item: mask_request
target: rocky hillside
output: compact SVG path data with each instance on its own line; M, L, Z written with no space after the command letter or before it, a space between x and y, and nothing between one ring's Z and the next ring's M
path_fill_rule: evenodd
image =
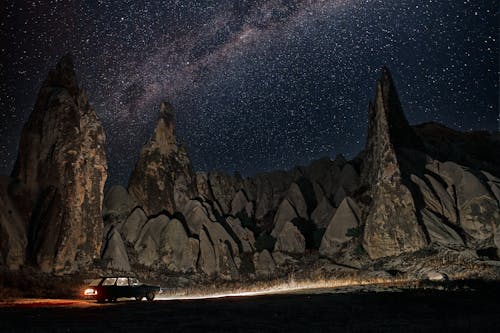
M41 140L24 135L13 180L5 178L0 196L0 206L7 207L12 216L1 215L0 254L1 264L14 269L26 264L61 269L64 265L60 258L75 258L77 253L94 254L101 244L89 243L89 235L102 242L102 250L93 267L109 271L130 271L198 279L216 278L230 280L276 277L306 268L325 270L343 267L351 270L396 272L419 274L438 268L450 274L481 266L498 277L498 249L500 245L500 136L484 132L461 133L437 124L424 124L413 128L406 120L394 83L388 70L384 69L377 83L375 101L369 105L366 149L349 162L340 155L333 160L326 158L286 171L275 171L245 178L220 172L193 173L187 151L176 143L174 113L169 103L162 103L155 131L142 149L127 188L112 185L104 194L102 218L98 217L102 186L106 173L102 136L93 134L85 127L65 141L79 143L74 153L59 154L58 140ZM34 193L32 189L48 191L40 197L31 196L33 202L15 200L26 191ZM43 131L45 122L29 120L30 132ZM91 162L70 170L63 164L74 159ZM62 197L54 196L63 180L72 186ZM44 250L51 243L58 260L47 261ZM72 107L58 115L71 118L81 108ZM77 215L72 208L77 197L84 198ZM42 159L39 152L53 151ZM65 239L73 239L71 246L66 247ZM94 160L87 154L92 146ZM41 107L36 104L33 119ZM31 214L24 207L36 207ZM39 146L36 151L24 147ZM99 129L98 122L94 121L94 128ZM104 231L99 230L104 220Z

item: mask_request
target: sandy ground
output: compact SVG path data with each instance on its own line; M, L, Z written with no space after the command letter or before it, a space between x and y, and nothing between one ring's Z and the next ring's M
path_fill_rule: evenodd
M0 332L214 332L394 332L500 332L500 293L496 290L446 292L434 290L420 290L404 291L396 289L389 291L358 288L330 290L298 291L292 294L228 297L208 299L169 299L165 296L152 302L121 299L116 303L98 304L93 301L78 300L32 299L13 300L0 303Z

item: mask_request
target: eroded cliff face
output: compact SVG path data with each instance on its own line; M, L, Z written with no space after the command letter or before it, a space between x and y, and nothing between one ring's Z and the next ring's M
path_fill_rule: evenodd
M101 212L103 196L103 189L107 176L107 166L105 152L105 135L100 122L89 103L84 90L79 88L71 57L64 56L42 85L33 111L23 129L21 137L18 156L12 176L25 184L34 203L33 212L27 228L27 260L46 272L69 272L90 265L92 260L99 257L103 225Z
M184 147L177 144L175 133L174 118L173 110L170 104L163 102L160 107L160 113L156 127L151 138L142 148L139 159L133 171L129 181L128 191L136 198L147 215L153 215L164 211L171 214L185 205L189 199L197 196L196 178L193 173L190 160Z

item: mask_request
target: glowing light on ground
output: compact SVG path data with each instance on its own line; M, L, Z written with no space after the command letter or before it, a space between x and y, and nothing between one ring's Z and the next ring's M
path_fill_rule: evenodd
M156 296L156 300L185 300L208 299L231 297L247 297L278 294L325 293L338 291L339 288L350 287L356 287L372 285L381 286L396 286L410 283L412 281L405 279L378 279L354 280L350 279L307 281L295 281L293 280L273 285L235 288L221 291L207 291L193 290L177 291L171 293L167 290Z

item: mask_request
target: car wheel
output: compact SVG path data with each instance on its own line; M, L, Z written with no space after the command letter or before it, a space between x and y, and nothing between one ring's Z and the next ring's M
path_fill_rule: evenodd
M148 292L146 295L146 299L149 301L153 301L155 296L156 295L152 292Z
M97 298L97 303L104 303L105 299L103 298Z
M143 297L144 296L135 296L136 301L141 301Z

